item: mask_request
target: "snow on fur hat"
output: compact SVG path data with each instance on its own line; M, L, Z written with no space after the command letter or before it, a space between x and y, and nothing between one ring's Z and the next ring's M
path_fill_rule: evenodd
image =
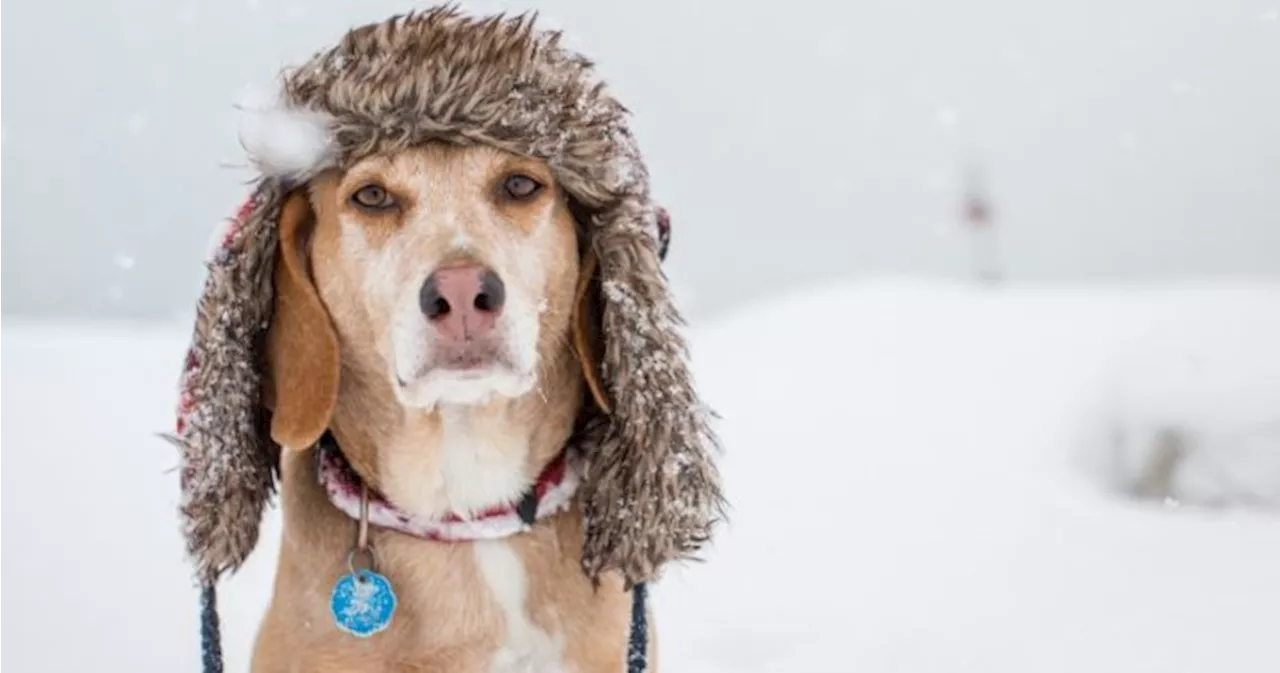
M608 411L586 404L573 443L583 449L584 477L579 496L585 520L582 568L592 578L617 570L629 584L654 579L666 562L691 557L708 538L723 509L708 416L693 387L678 315L659 264L666 245L666 215L650 200L648 174L627 123L627 111L593 76L593 63L559 45L559 33L536 30L533 16L472 18L446 6L353 29L335 46L282 75L279 102L270 109L253 110L241 141L260 172L253 195L230 224L211 257L183 376L175 441L181 449L181 512L188 549L203 582L238 568L255 546L263 508L274 492L281 441L292 446L299 436L271 426L281 409L270 410L270 328L277 317L295 309L273 299L280 222L287 196L323 170L346 168L363 158L432 141L485 145L546 161L571 199L583 238L597 261L592 291L598 344L598 394ZM321 350L336 345L318 337L298 347ZM336 391L336 380L309 382Z

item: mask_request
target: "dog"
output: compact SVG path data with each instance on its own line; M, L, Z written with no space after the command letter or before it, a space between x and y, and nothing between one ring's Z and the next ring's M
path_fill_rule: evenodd
M427 518L480 512L491 505L515 501L563 448L590 387L598 388L584 344L588 330L583 252L569 203L545 163L487 147L434 144L360 162L346 171L326 171L287 199L280 220L280 255L276 275L276 318L268 334L273 421L285 435L306 427L329 427L343 453L363 481L408 513ZM581 571L582 517L577 507L535 523L529 531L509 538L443 544L374 528L370 533L380 572L398 577L396 619L375 643L335 637L326 598L352 544L352 519L334 508L318 480L316 462L308 453L286 450L281 458L283 537L273 596L254 648L253 671L623 671L631 602L618 577L609 577L596 588ZM330 340L338 362L325 361L304 343ZM336 370L342 382L333 400L315 395ZM649 632L649 660L655 660L656 638Z
M174 444L181 450L182 531L201 587L201 632L205 671L221 671L215 584L243 564L257 543L262 512L279 487L285 524L272 598L253 650L254 671L648 671L657 656L646 588L669 564L695 558L724 514L710 413L695 390L680 318L661 269L670 235L668 218L650 195L649 176L623 106L595 75L591 61L563 46L558 32L536 30L531 16L473 18L442 6L359 27L279 78L274 103L245 107L241 142L259 175L252 194L213 245L180 385Z

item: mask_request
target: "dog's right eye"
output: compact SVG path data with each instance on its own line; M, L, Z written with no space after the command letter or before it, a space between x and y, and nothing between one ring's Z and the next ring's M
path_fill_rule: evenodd
M507 197L516 200L525 200L532 197L541 190L542 185L534 179L522 174L514 174L506 178L503 185L503 189Z
M370 184L359 189L351 197L352 202L362 208L370 210L385 210L393 207L397 204L393 196L384 188L378 185Z

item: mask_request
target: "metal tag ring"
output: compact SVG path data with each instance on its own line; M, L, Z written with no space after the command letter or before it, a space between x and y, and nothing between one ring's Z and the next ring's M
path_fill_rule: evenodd
M361 575L357 573L356 562L357 555L362 553L368 557L368 565L365 569L376 572L376 556L371 546L360 547L355 545L348 553L346 562L350 574L360 580Z

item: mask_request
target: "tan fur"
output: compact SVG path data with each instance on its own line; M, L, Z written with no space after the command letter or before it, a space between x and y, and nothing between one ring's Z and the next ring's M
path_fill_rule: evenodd
M423 514L440 514L450 501L447 489L424 488L441 458L446 423L466 429L471 439L512 453L530 482L562 448L583 401L583 371L597 371L586 350L581 370L573 346L588 347L582 314L586 311L575 221L549 169L541 162L481 146L430 145L360 162L344 173L331 171L312 179L305 196L295 191L281 216L282 263L276 277L276 318L268 335L274 439L293 449L307 448L326 427L332 430L349 461L366 482L395 502L410 501ZM525 569L527 594L523 608L529 622L563 644L560 661L568 671L622 671L631 602L619 578L609 577L596 589L581 569L583 526L579 508L540 521L532 531L499 542L433 543L382 530L371 531L379 570L392 580L400 601L392 627L366 641L342 634L327 611L329 591L344 571L356 524L332 506L317 483L313 455L295 449L282 455L283 539L272 602L255 645L253 671L490 671L507 635L505 618L476 563L475 544L509 544ZM529 393L472 407L445 409L409 408L398 398L390 371L395 355L390 339L404 300L440 262L461 259L490 265L512 288L509 304L525 296L544 299L537 326L537 383ZM384 187L402 202L395 212L370 214L350 204L350 195L370 181ZM528 175L546 186L538 196L524 203L501 198L501 182L514 171ZM391 469L402 465L416 465L422 472Z
M328 317L309 278L305 248L306 229L312 224L314 217L304 194L294 192L283 205L279 225L281 244L279 248L274 282L276 293L274 327L268 332L267 353L270 377L264 395L266 404L272 411L271 437L283 447L311 447L323 432L335 405L338 391L339 358L337 341Z

